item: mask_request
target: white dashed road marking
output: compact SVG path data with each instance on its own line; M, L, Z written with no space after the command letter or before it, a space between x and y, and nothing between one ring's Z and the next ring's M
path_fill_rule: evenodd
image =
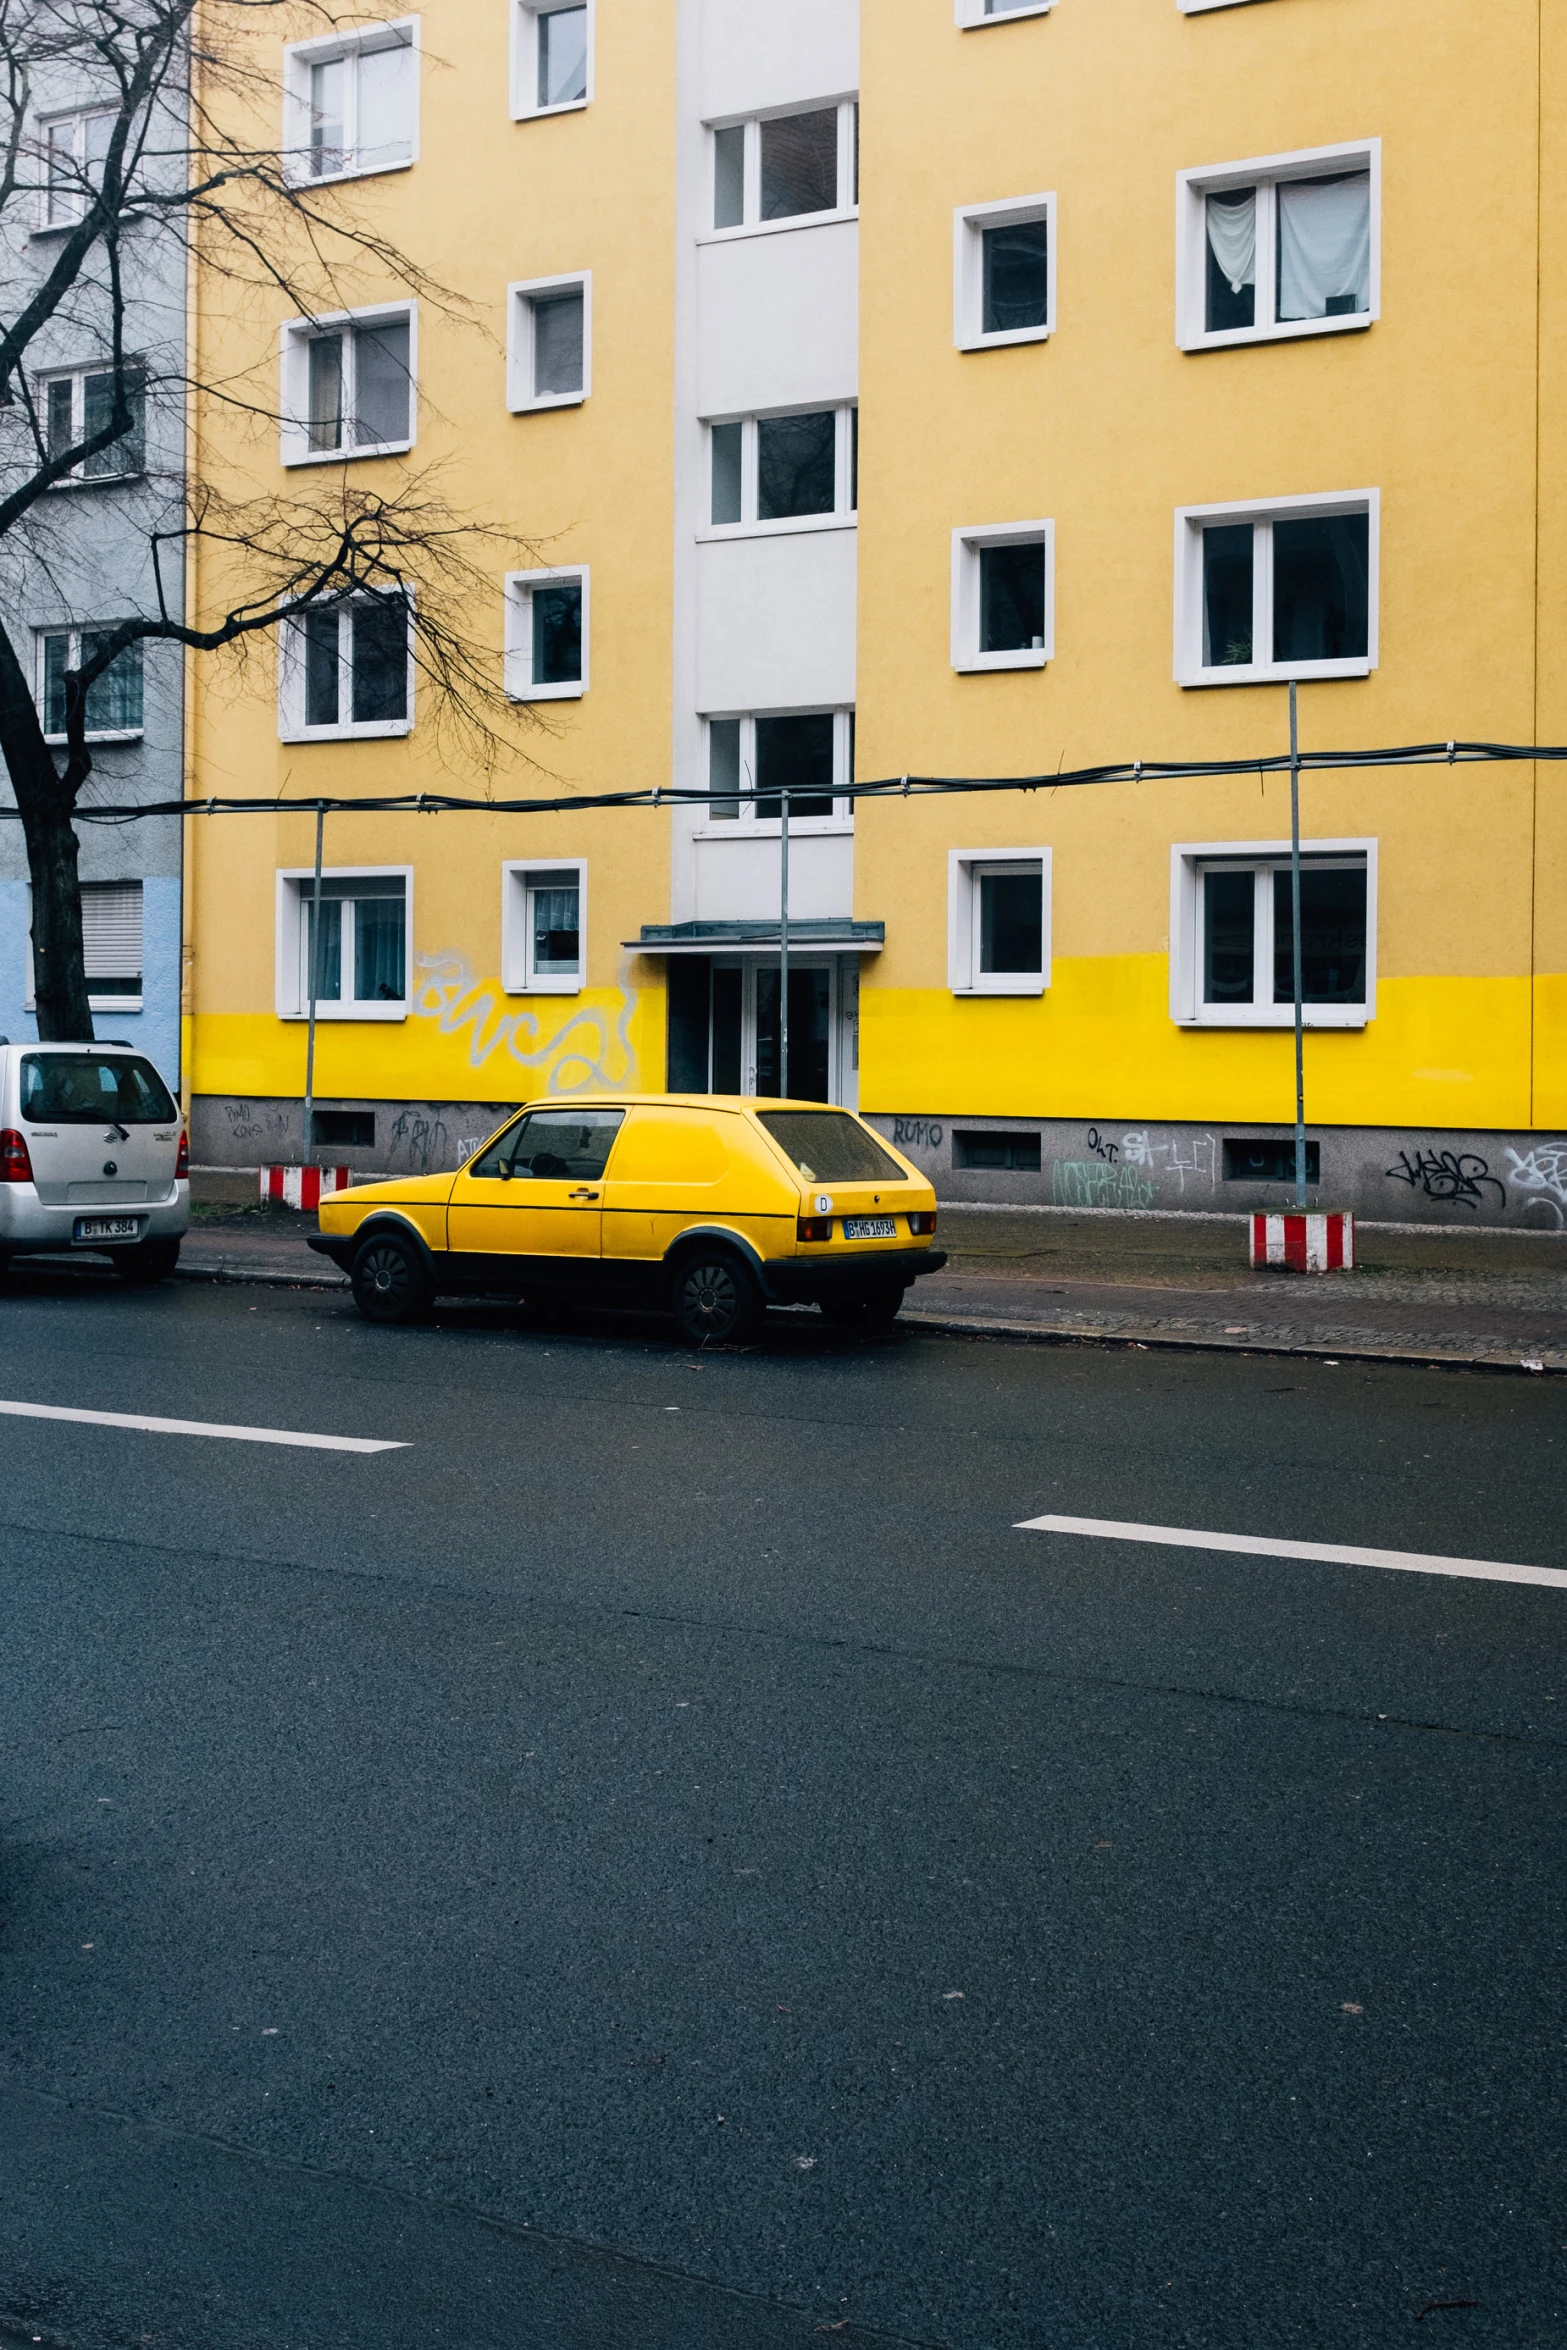
M1052 1515L1017 1522L1016 1530L1033 1530L1131 1542L1505 1582L1567 1588L1567 1570L1364 1547L1309 1542L1144 1524Z
M374 1440L258 1427L40 1405L26 1402L0 1400L0 1415L77 1423L167 1435L181 1435L304 1448L367 1454L408 1448L401 1440Z

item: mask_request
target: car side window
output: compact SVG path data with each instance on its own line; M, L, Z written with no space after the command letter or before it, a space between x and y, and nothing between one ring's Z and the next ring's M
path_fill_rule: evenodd
M624 1118L623 1110L543 1110L529 1113L497 1139L471 1169L472 1177L509 1177L514 1179L595 1181L603 1175L611 1147Z

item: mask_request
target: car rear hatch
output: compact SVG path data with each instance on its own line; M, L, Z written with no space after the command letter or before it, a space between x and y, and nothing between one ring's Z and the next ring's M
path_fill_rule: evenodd
M41 1048L23 1056L20 1071L20 1119L40 1203L51 1206L120 1211L167 1198L174 1184L180 1129L179 1112L153 1065L139 1054Z

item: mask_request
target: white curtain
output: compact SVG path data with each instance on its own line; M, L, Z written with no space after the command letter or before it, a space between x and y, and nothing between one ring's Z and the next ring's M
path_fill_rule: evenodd
M1282 184L1278 190L1279 230L1279 318L1283 320L1314 318L1334 314L1369 310L1370 217L1368 173Z
M1205 209L1208 241L1219 269L1236 296L1243 288L1256 282L1256 192L1254 188L1207 196Z

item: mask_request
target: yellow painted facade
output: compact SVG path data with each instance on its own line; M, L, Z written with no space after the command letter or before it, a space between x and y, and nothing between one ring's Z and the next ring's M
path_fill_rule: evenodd
M1562 439L1563 243L1548 266L1536 215L1563 202L1563 42L1552 33L1545 181L1540 171L1542 13L1531 3L1498 9L1481 43L1459 7L1290 0L1197 13L1119 0L957 29L946 12L865 0L859 754L863 772L1008 774L1131 759L1205 759L1287 747L1284 686L1182 687L1172 680L1172 518L1177 507L1374 487L1381 491L1380 650L1370 677L1299 685L1303 745L1354 748L1463 737L1527 743L1567 737L1567 679L1542 581L1559 587L1566 550L1560 467L1541 477L1544 450ZM1288 837L1287 783L1243 778L1199 785L1144 783L1053 795L864 805L857 821L859 909L899 915L863 1001L863 1105L896 1112L1287 1122L1294 1116L1289 1036L1180 1028L1171 1021L1167 975L1171 843ZM1302 831L1379 842L1378 1009L1366 1027L1307 1040L1310 1115L1325 1124L1504 1127L1563 1122L1566 782L1559 768L1525 766L1308 777ZM1365 331L1193 352L1176 346L1174 250L1177 172L1371 138L1381 140L1381 315ZM1024 841L1054 848L1055 965L1046 996L1003 1005L946 991L945 852ZM953 527L1044 515L1056 519L1055 654L1035 673L960 676L948 662L948 538ZM949 259L954 208L1048 188L1059 196L1058 328L1046 343L965 353L953 347Z
M1241 758L1286 747L1284 685L1177 684L1171 670L1177 509L1373 490L1379 498L1378 644L1370 675L1300 682L1305 748L1567 738L1567 31L1535 0L1498 0L1483 23L1451 0L1271 0L1184 12L1167 0L1072 0L956 24L950 0L860 0L857 775L1050 773L1104 761ZM580 700L553 702L492 783L496 794L697 786L691 727L730 703L681 684L681 318L703 162L687 139L717 18L798 20L798 48L853 0L595 0L591 101L555 117L510 118L507 6L436 0L423 11L418 162L359 184L363 215L472 307L465 321L420 302L417 447L406 457L354 461L355 480L436 466L443 496L516 542L506 564L591 564L592 681ZM1171 846L1288 839L1288 784L1246 775L858 805L850 915L886 928L859 968L857 1104L881 1118L1138 1121L1287 1128L1294 1114L1289 1031L1180 1025L1171 1011ZM690 915L671 818L655 812L328 818L326 866L413 869L413 964L405 1019L322 1022L315 1085L321 1099L467 1104L666 1082L666 960L623 943ZM1307 1038L1307 1098L1313 1126L1442 1131L1567 1127L1567 772L1525 763L1307 775L1301 795L1306 839L1376 842L1373 1017ZM1191 351L1176 339L1176 175L1353 142L1378 143L1380 309L1366 328ZM189 829L189 1081L194 1095L233 1105L302 1094L305 1027L276 1013L276 872L310 864L309 815L193 819ZM272 651L239 672L203 671L191 697L191 788L290 798L484 787L423 711L406 741L280 742ZM948 982L948 855L1025 845L1052 853L1050 985L1035 996L956 995ZM964 675L951 660L952 533L1046 517L1054 524L1053 645L1042 667ZM1055 199L1056 316L1048 340L966 351L954 337L954 213L1048 191ZM506 285L573 269L593 272L592 394L578 406L515 416L505 406ZM501 981L501 863L590 860L585 981L577 995L508 993ZM274 385L283 305L198 281L199 376ZM208 401L198 416L199 464L229 492L288 489L274 427ZM215 575L195 581L198 607L222 599ZM359 302L398 292L365 272Z

